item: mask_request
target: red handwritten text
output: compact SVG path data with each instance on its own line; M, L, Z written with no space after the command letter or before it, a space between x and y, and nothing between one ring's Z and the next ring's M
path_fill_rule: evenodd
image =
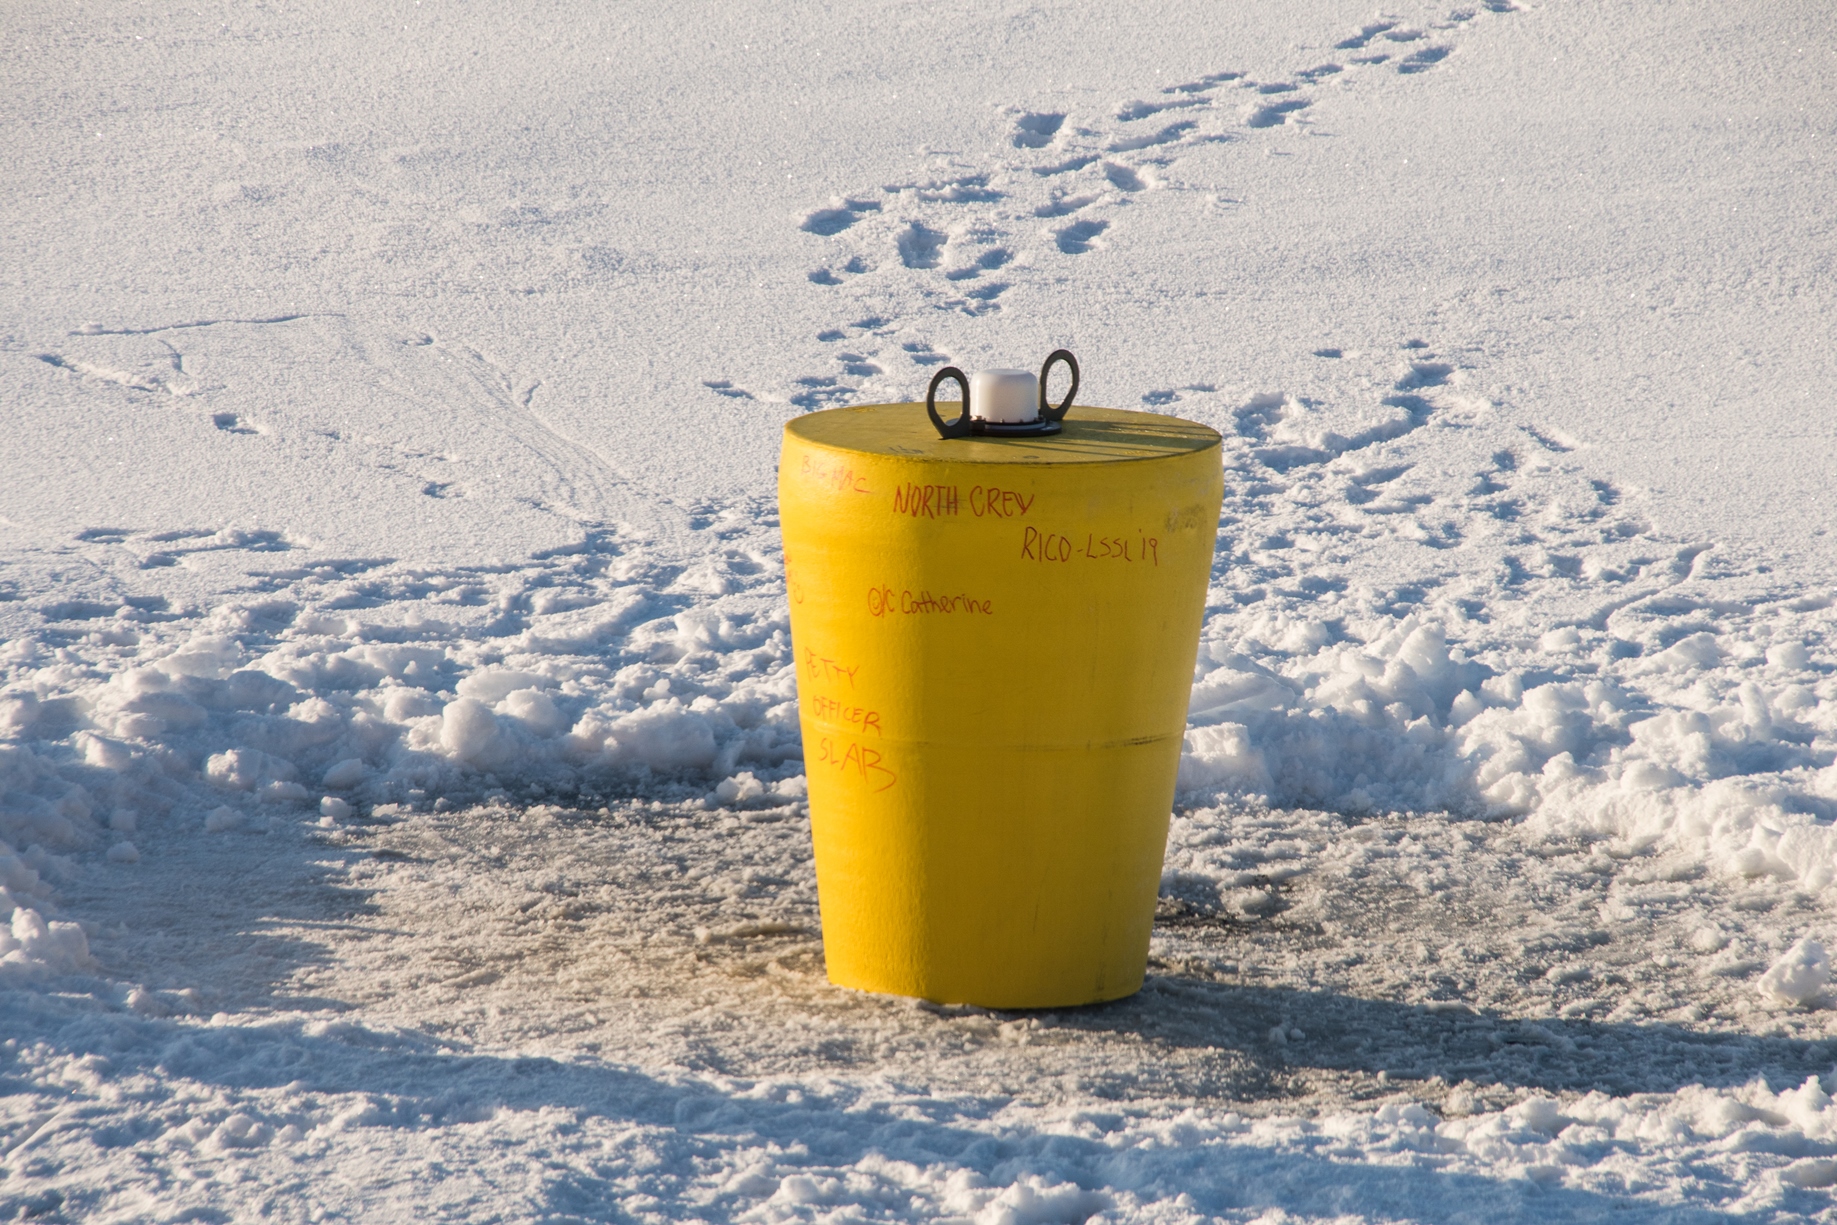
M821 737L818 743L816 760L818 764L830 765L845 773L852 769L861 779L874 785L873 790L877 792L886 790L897 782L897 774L882 763L884 758L878 750L867 748L851 740L840 741L830 737Z
M970 507L975 516L1008 518L1026 516L1037 496L993 487L973 486L969 494Z
M912 615L932 613L964 613L992 615L992 599L980 599L961 594L934 594L925 589L915 593L909 589L899 592L885 586L868 589L868 602L870 614L878 618L892 613Z
M1085 541L1080 543L1062 534L1041 531L1028 525L1023 531L1020 554L1023 559L1045 562L1068 562L1075 556L1094 561L1146 562L1158 567L1158 539L1139 531L1124 536L1101 536L1089 532Z
M871 493L865 475L859 474L850 466L826 460L821 456L804 454L800 471L803 476L820 484L828 486L835 492Z
M1112 537L1087 534L1087 541L1079 551L1086 558L1092 560L1117 560L1132 562L1145 560L1158 567L1158 539L1138 532L1134 536Z
M850 705L840 700L824 696L817 696L810 699L810 708L814 718L849 724L862 733L871 731L878 735L882 732L879 712L862 707Z
M959 506L958 488L954 485L917 484L907 483L894 492L894 512L933 519L958 515Z
M1068 562L1073 554L1072 542L1068 537L1055 533L1044 533L1031 525L1024 529L1020 556L1026 559L1044 562Z
M839 678L846 680L852 689L854 685L854 679L860 668L859 664L847 665L836 660L821 656L814 651L806 648L804 652L804 661L813 681L833 681Z

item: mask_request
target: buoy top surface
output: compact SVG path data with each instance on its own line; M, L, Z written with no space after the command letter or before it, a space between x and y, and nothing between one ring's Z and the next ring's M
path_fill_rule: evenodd
M853 452L885 455L923 462L1011 464L1083 464L1137 461L1170 458L1221 446L1221 436L1208 426L1178 418L1139 411L1074 406L1064 420L1062 433L1047 436L939 438L921 402L840 407L807 414L787 422L786 433L812 445ZM940 405L940 412L953 420L959 409Z

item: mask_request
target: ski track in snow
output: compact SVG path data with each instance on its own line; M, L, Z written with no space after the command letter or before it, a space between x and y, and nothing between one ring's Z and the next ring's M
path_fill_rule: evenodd
M348 423L308 422L301 432L350 461L411 483L430 496L465 497L469 481L490 482L489 467L511 467L524 482L517 494L528 504L575 519L593 519L619 503L620 478L576 441L555 435L530 408L540 384L518 377L469 345L420 333L383 335L332 315L320 326L306 326L321 316L292 315L273 318L204 320L141 328L106 329L94 324L70 333L56 351L36 353L38 360L91 388L147 393L179 410L199 411L209 392L224 390L230 380L247 385L255 362L244 349L213 350L208 341L167 336L199 328L239 333L251 328L279 329L260 361L287 366L296 378L321 378L359 387L376 403L389 406L387 431L414 443L376 438ZM252 412L219 411L210 415L218 429L239 434L274 432L281 424ZM475 440L488 433L492 450L488 458Z
M328 427L323 442L426 498L460 498L498 478L463 446L468 411L520 452L531 506L584 525L583 542L532 558L444 568L324 555L309 542L231 528L97 524L58 547L20 551L0 574L0 1062L9 1080L0 1218L435 1212L554 1219L810 1219L845 1207L868 1219L1078 1220L1368 1216L1509 1219L1829 1217L1837 1116L1818 1076L1831 1068L1823 963L1789 945L1820 927L1837 863L1837 660L1831 600L1699 541L1662 540L1554 431L1509 423L1481 388L1489 355L1410 336L1317 351L1369 394L1332 402L1277 390L1237 399L1203 383L1147 390L1141 404L1210 422L1226 436L1227 491L1148 990L1108 1008L1028 1017L859 997L823 982L775 512L766 501L657 509L696 543L666 549L649 523L616 523L624 482L533 413L537 387L458 341L365 334L347 320L290 316L78 331L36 358L89 391L192 412L215 384L188 337L236 327L286 330L298 354L454 426L452 445L417 447ZM839 196L806 215L812 291L837 294L828 364L779 389L706 378L710 395L814 408L890 397L953 357L926 332L934 311L976 317L1122 242L1154 198L1202 191L1208 165L1331 113L1339 78L1458 71L1461 40L1515 8L1501 1L1424 29L1379 19L1341 37L1330 60L1281 78L1231 66L1087 114L1017 108L1004 146L935 174ZM230 435L275 428L245 408L209 414ZM148 594L163 573L197 575L210 594Z

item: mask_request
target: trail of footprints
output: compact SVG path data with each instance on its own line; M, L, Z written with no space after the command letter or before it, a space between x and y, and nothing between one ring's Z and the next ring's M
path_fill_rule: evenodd
M1549 430L1506 426L1492 416L1493 404L1467 387L1471 356L1435 352L1422 338L1409 338L1392 349L1318 348L1312 356L1323 362L1348 363L1378 387L1375 403L1326 402L1276 391L1225 402L1214 385L1202 383L1152 390L1141 398L1151 408L1170 407L1220 428L1226 437L1227 495L1213 599L1254 602L1296 584L1343 584L1334 574L1364 565L1368 541L1397 538L1439 553L1483 537L1506 544L1499 582L1515 589L1537 580L1575 578L1619 584L1636 577L1655 557L1644 523L1620 505L1619 491L1563 459L1573 447ZM1399 607L1421 603L1424 585L1459 583L1466 561L1438 562L1425 554L1396 592ZM1420 431L1448 430L1428 449L1413 443ZM1385 554L1390 584L1400 582L1396 554ZM1457 469L1471 463L1465 488Z
M1445 359L1415 338L1403 342L1391 362L1379 418L1356 414L1357 428L1341 434L1332 428L1350 414L1281 392L1254 396L1223 414L1199 412L1224 427L1230 478L1215 575L1214 605L1221 608L1295 586L1339 589L1338 570L1361 565L1362 542L1393 535L1435 551L1452 549L1475 537L1491 537L1507 545L1495 579L1514 590L1545 579L1622 584L1647 574L1664 552L1610 482L1590 478L1562 457L1574 448L1551 433L1526 426L1483 425L1492 405L1464 389L1464 363ZM1461 584L1465 562L1431 563L1392 592L1398 609L1422 605L1427 587ZM1213 394L1206 384L1151 392L1143 400L1158 406ZM1460 432L1427 451L1406 445L1418 431L1439 426ZM1385 354L1322 347L1314 352L1321 360L1387 359ZM1452 473L1431 468L1474 463L1466 489ZM1527 505L1544 508L1538 516L1527 515Z
M1200 147L1253 139L1252 132L1307 123L1320 85L1346 72L1393 71L1406 77L1437 67L1453 52L1449 37L1486 12L1507 13L1518 7L1509 0L1489 0L1456 10L1426 28L1386 19L1371 21L1333 45L1343 55L1280 79L1262 80L1230 69L1161 88L1153 97L1126 101L1101 117L1016 108L1006 144L979 164L956 164L942 175L837 197L803 217L800 229L826 242L829 258L806 273L810 284L845 295L856 309L871 301L879 308L871 317L822 331L818 340L838 345L829 368L797 377L788 395L769 396L718 376L703 381L711 393L733 399L785 399L805 410L879 396L898 397L948 357L919 336L928 309L977 317L1001 310L1005 294L1062 258L1091 256L1119 238L1117 206L1162 184L1176 161ZM1155 391L1143 398L1151 406L1166 404L1174 393Z

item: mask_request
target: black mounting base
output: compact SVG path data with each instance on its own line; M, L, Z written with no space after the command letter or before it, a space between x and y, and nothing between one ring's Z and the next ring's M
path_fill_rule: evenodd
M1062 431L1062 422L1043 418L1034 422L1020 423L997 423L971 419L970 432L975 435L1011 437L1039 436L1056 434Z

